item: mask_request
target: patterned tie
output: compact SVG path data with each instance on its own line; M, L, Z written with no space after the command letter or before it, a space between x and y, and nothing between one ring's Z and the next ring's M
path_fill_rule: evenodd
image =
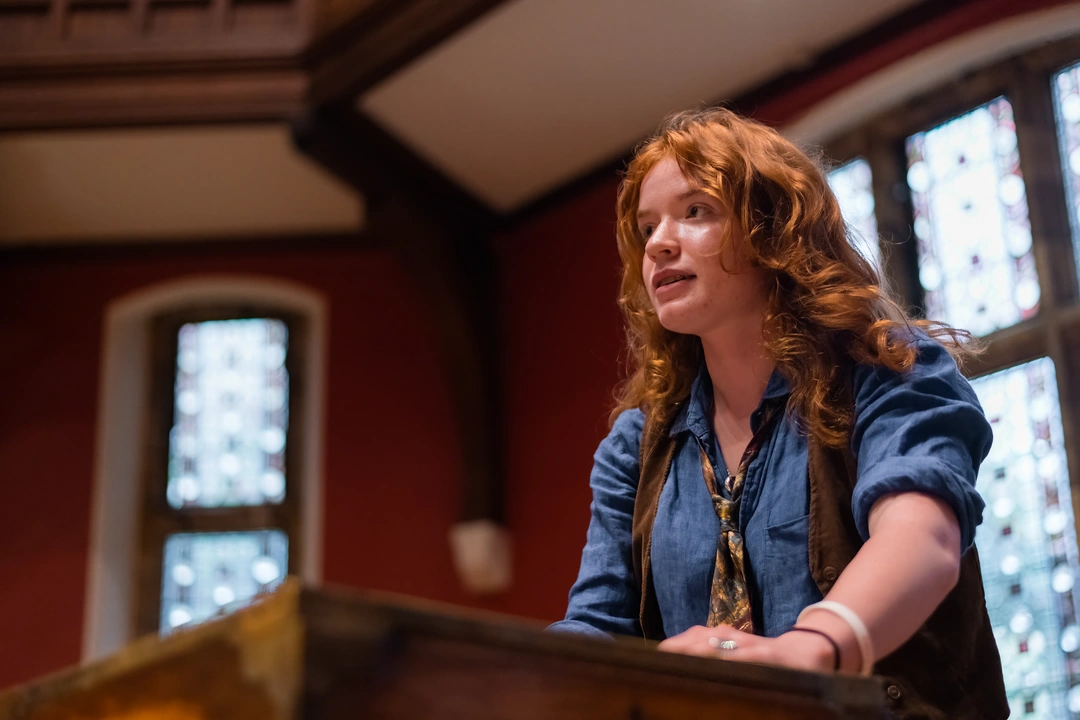
M753 625L750 598L746 579L744 542L738 527L739 505L747 468L766 440L775 418L782 414L778 404L766 406L761 424L748 445L734 477L728 477L725 485L731 499L721 496L712 464L704 450L700 449L703 473L720 526L707 627L727 625L748 633L753 633Z

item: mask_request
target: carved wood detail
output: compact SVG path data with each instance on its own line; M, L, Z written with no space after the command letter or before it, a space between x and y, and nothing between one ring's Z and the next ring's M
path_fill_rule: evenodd
M0 130L244 121L293 121L316 105L350 103L363 91L471 22L503 0L472 0L448 3L437 0L0 0Z

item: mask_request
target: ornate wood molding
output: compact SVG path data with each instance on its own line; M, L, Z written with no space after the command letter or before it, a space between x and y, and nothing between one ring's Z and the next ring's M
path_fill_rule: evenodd
M315 106L355 102L356 96L503 1L489 0L217 0L3 0L0 15L0 131L53 128L245 121L294 120Z

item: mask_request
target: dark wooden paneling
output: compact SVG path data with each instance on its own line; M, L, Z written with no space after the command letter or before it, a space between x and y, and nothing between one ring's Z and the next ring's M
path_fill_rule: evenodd
M424 300L433 329L440 341L456 403L465 474L462 520L503 519L503 444L499 377L495 264L489 241L493 218L484 207L424 163L350 107L328 108L308 116L296 128L297 143L305 153L365 195L368 217L365 232L394 251L404 269L413 277L417 294Z

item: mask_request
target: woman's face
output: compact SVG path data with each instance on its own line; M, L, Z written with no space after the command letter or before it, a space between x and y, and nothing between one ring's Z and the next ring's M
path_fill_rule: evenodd
M751 315L761 318L766 305L764 272L735 257L734 247L723 240L731 217L719 201L707 194L693 190L672 156L658 162L644 178L640 189L637 223L646 242L642 270L645 284L661 325L672 332L702 336L735 324L744 325Z

